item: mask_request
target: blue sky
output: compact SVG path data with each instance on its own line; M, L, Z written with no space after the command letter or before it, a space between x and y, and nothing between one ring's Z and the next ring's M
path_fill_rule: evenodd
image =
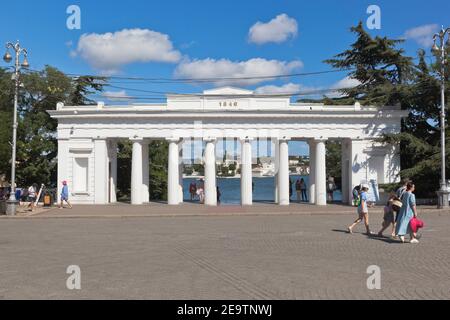
M29 58L32 69L38 70L48 63L67 73L80 74L101 74L155 78L226 76L230 77L260 75L279 73L313 72L331 69L322 61L346 49L355 39L348 29L360 20L365 22L370 15L365 12L370 4L378 5L381 10L381 30L367 30L372 34L398 38L406 36L407 40L402 46L409 55L414 55L419 48L429 45L429 40L438 26L450 24L450 2L442 0L414 1L322 1L275 0L229 1L195 0L189 1L133 1L28 1L2 1L0 25L0 42L19 40L29 51ZM232 84L266 92L286 92L306 91L334 87L347 83L344 72L316 76L298 77L266 82L236 83ZM203 85L117 81L116 86L163 92L197 92L223 83ZM69 5L78 5L81 10L81 30L69 30L66 26L67 15L66 10ZM162 95L106 87L108 92L119 95L157 97ZM111 33L112 46L105 48L107 33Z

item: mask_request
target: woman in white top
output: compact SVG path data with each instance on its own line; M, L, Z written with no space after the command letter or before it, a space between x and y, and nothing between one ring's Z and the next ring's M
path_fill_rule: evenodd
M28 188L28 201L30 202L28 206L32 212L33 210L34 212L35 203L37 195L37 186L35 183Z

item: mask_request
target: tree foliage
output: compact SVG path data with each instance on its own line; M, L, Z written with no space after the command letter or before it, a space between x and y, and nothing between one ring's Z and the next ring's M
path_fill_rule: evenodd
M408 90L408 86L411 75L412 58L404 56L404 50L395 48L404 41L402 40L395 40L377 36L373 38L364 29L361 21L357 26L350 28L351 32L356 33L357 39L350 47L350 49L338 54L334 58L324 61L333 67L342 70L349 70L348 77L359 81L358 85L352 88L344 88L340 90L344 97L338 100L341 104L343 100L352 103L358 100L364 105L395 105L403 102L404 98L404 91Z
M440 98L439 68L437 63L427 63L424 49L418 52L418 61L415 65L412 58L406 56L403 50L396 47L403 42L383 37L373 37L364 30L362 23L350 29L356 34L357 40L348 49L325 62L338 69L349 70L348 76L359 81L358 86L341 90L342 96L338 98L325 98L321 101L327 104L351 104L358 100L363 105L398 105L409 111L408 117L402 121L402 134L386 135L379 141L392 144L400 144L401 169L400 176L413 179L416 183L418 196L432 196L439 186L440 168L440 130L439 126ZM450 91L449 77L450 73L450 67L447 63L445 72L446 92L447 102ZM446 129L446 158L449 159L450 147L448 142L450 132ZM447 160L447 172L449 172L449 164ZM447 110L447 125L449 115ZM447 47L447 55L450 50Z
M18 102L18 119L16 165L16 182L18 186L26 186L34 183L50 185L56 184L56 161L57 149L56 132L57 124L56 120L52 119L46 111L55 109L58 102L62 102L66 104L84 104L89 101L85 95L93 91L101 90L102 86L97 84L93 79L85 79L81 82L77 80L73 80L60 71L50 66L46 66L42 72L21 73L20 79L21 83ZM2 124L0 128L0 173L4 173L10 179L11 158L12 124L14 93L14 83L11 78L11 72L3 69L0 72L0 120Z
M337 178L338 181L341 177L341 143L338 141L327 141L326 144L326 172L327 178L332 177Z
M167 182L168 148L168 144L163 140L154 140L149 143L149 174L150 178L149 185L150 200L167 200ZM130 200L131 192L131 175L132 153L132 142L126 138L118 142L118 154L117 191L119 200L124 201Z

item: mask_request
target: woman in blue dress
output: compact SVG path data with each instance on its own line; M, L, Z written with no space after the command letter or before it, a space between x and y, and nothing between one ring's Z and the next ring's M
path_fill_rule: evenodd
M414 193L415 189L415 185L411 182L407 183L406 191L402 197L402 206L398 215L397 220L396 229L396 233L399 237L402 242L406 242L404 237L408 232L411 238L410 243L418 243L415 232L414 234L410 227L410 222L413 217L417 217L416 201Z

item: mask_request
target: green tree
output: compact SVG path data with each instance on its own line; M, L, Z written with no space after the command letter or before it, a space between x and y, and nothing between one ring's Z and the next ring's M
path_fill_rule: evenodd
M341 143L338 141L327 141L326 144L326 173L327 177L334 177L338 181L341 177Z
M411 58L406 56L403 50L396 48L403 41L388 39L384 37L371 37L364 29L361 22L350 30L357 35L357 41L352 44L350 49L345 51L326 61L335 68L343 70L349 70L348 76L361 82L358 86L341 90L342 97L336 98L325 98L321 101L327 104L351 104L358 100L363 105L400 105L402 109L409 110L409 115L402 123L402 133L393 135L385 135L380 141L393 144L400 144L401 168L400 176L414 179L418 187L416 192L421 196L432 197L439 186L440 168L440 130L439 126L440 98L440 84L437 80L439 67L436 63L430 64L426 63L424 50L420 50L418 56L418 64L414 65ZM446 92L447 102L450 92L449 76L450 72L450 65L447 63L445 72L446 78ZM448 142L450 133L446 129L447 137L446 159L450 157L450 147ZM447 62L450 58L448 55L450 51L447 47ZM449 113L447 112L447 125L449 120ZM447 173L450 165L447 160Z
M345 88L340 90L344 97L334 99L325 99L329 103L352 103L358 99L364 105L389 105L404 104L405 90L407 91L412 69L412 58L404 56L404 50L395 47L404 41L402 40L395 40L377 36L374 38L364 30L363 23L359 22L357 26L351 27L350 31L356 34L357 40L350 47L350 49L336 55L333 59L329 59L324 62L337 69L349 70L348 74L349 78L356 79L361 83L353 88Z
M8 178L11 165L10 161L11 157L11 147L9 143L12 141L12 125L13 119L12 108L13 94L14 90L13 83L11 80L11 74L4 69L0 69L0 123L3 125L0 125L0 174L6 174Z
M154 200L167 200L167 189L168 167L168 143L163 140L156 140L151 142L149 146L150 180L150 198Z
M131 172L132 150L132 142L127 139L123 139L118 142L117 165L117 196L119 201L126 201L130 200L131 196Z
M400 173L402 177L407 177L413 179L419 187L417 190L418 195L424 197L435 197L435 192L439 187L441 162L440 129L440 83L437 79L438 75L439 66L435 64L430 65L426 63L424 50L419 50L418 55L419 61L414 70L414 83L411 85L410 94L408 98L410 103L408 117L402 122L402 133L398 135L387 135L381 140L391 144L400 143L401 149L401 162L402 170ZM446 159L450 159L450 134L448 127L449 115L447 110L446 125ZM449 79L450 69L447 64L446 73L446 106L448 111L448 97L450 94L450 83ZM446 165L447 179L449 176L450 164L447 160Z
M57 122L45 111L55 109L58 102L62 102L66 104L82 103L88 101L82 96L89 93L91 88L95 91L101 90L102 86L88 80L78 85L72 79L53 67L47 65L42 72L22 73L20 79L22 84L19 91L19 100L18 114L16 180L18 186L26 186L34 183L50 185L56 183L56 161L57 149L56 132ZM12 134L12 121L14 86L11 80L11 72L4 70L0 70L0 120L5 124L1 128L0 143L1 147L0 152L0 171L6 174L10 180L10 170L11 148L9 144ZM73 101L76 96L80 100Z
M168 149L168 144L162 140L150 141L149 148L149 192L151 200L167 200L167 181ZM118 199L121 201L126 201L130 200L131 192L131 173L132 151L132 142L126 138L118 142L118 158L117 187Z

